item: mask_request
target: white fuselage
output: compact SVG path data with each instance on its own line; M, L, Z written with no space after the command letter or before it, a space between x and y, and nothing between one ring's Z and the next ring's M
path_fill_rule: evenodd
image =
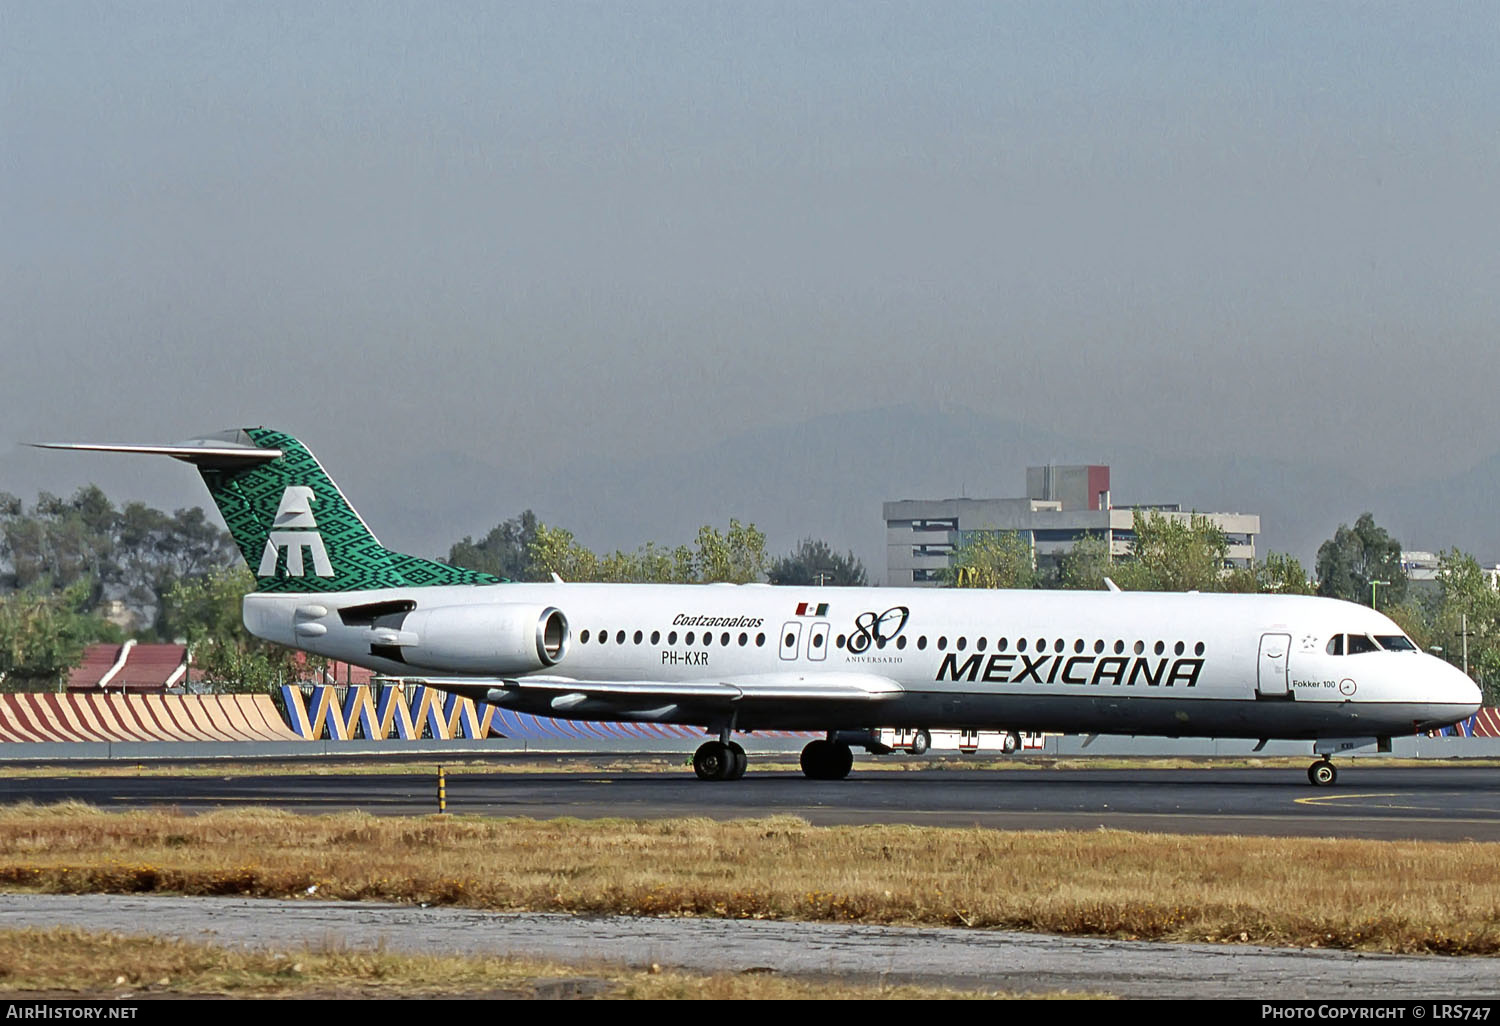
M1463 719L1479 708L1479 689L1459 670L1418 650L1381 650L1376 639L1403 636L1394 622L1370 609L1342 601L1296 596L1089 592L770 587L763 585L506 584L302 595L255 593L244 600L245 625L258 637L479 697L498 679L522 685L507 704L526 712L585 719L627 718L745 729L827 729L897 726L1264 738L1322 738L1402 735ZM567 636L554 663L483 673L481 659L456 671L423 660L424 639L406 625L435 623L439 611L478 605L556 609L567 618ZM766 684L733 705L693 698L651 703L652 689L699 682L727 684L754 680ZM524 689L528 679L638 685L627 702L580 687L574 703ZM849 701L806 692L822 680L878 692L878 700ZM1347 654L1335 637L1366 637L1376 650ZM383 604L411 608L378 616ZM368 616L350 615L351 606L374 611Z

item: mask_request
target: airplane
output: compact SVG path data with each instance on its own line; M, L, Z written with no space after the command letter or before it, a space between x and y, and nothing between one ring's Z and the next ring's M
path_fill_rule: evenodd
M825 732L804 747L799 764L808 779L841 780L851 772L852 750L884 726L1259 739L1311 739L1317 759L1307 770L1312 785L1329 786L1338 779L1331 755L1455 723L1477 712L1481 692L1465 673L1419 650L1391 619L1359 604L1308 596L944 589L777 587L764 584L678 585L514 582L384 548L306 447L290 434L257 426L165 446L39 442L40 447L165 455L196 465L258 584L242 604L244 625L256 637L517 711L558 718L688 724L712 736L694 754L700 780L739 780L749 761L734 733L786 729Z

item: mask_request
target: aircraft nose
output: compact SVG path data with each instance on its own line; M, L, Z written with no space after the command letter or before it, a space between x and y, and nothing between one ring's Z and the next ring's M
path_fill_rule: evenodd
M1482 694L1477 684L1466 674L1458 668L1437 657L1429 657L1437 664L1435 668L1440 671L1435 682L1435 690L1438 694L1436 699L1446 704L1463 707L1462 716L1466 718L1475 714L1481 706Z

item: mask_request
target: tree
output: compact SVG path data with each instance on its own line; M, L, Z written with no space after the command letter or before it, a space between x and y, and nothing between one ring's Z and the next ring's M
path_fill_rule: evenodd
M80 663L86 644L101 640L119 640L120 632L115 626L84 611L92 585L83 578L62 591L53 591L45 582L0 600L0 689L7 691L49 690L57 686L70 669Z
M699 528L694 565L698 581L705 583L716 582L746 583L760 580L766 566L765 537L753 524L745 525L731 517L728 533L722 534L709 524Z
M539 524L534 513L529 508L517 517L507 520L491 529L478 543L467 536L450 548L446 562L452 565L486 573L508 580L526 580L530 566L530 547L536 536Z
M1115 563L1112 577L1122 589L1165 591L1219 591L1224 589L1224 571L1227 563L1228 543L1225 533L1205 517L1194 514L1185 521L1179 517L1167 517L1153 511L1149 516L1136 509L1133 520L1134 539L1129 557Z
M255 588L255 578L248 568L242 565L213 572L206 577L178 581L167 598L165 621L170 630L187 640L192 665L201 675L201 684L213 692L273 692L281 682L297 679L302 671L299 652L254 637L244 629L241 610L244 596ZM321 661L309 656L314 665Z
M13 589L33 589L45 581L52 589L68 589L85 580L89 583L83 609L92 612L108 599L122 599L136 614L151 616L157 636L164 636L164 599L178 580L202 576L235 561L237 551L229 535L210 522L200 508L179 509L171 516L138 502L118 510L97 485L83 487L68 501L43 492L29 513L15 496L0 495L0 559L6 568L4 583Z
M1038 578L1031 542L1018 532L981 530L966 533L951 559L949 568L942 573L943 580L955 587L1029 589L1036 586Z
M1247 593L1298 594L1307 595L1314 593L1314 588L1299 560L1288 554L1272 552L1262 561L1245 568L1237 568L1224 578L1224 591Z
M1500 598L1475 558L1454 548L1439 555L1439 601L1429 620L1431 641L1443 649L1442 656L1455 665L1464 666L1467 647L1467 670L1484 691L1486 705L1500 704Z
M1062 589L1077 590L1099 590L1105 587L1104 579L1112 573L1111 555L1108 541L1102 536L1088 535L1077 542L1072 549L1062 555L1058 562L1058 584Z
M753 526L731 519L728 532L722 533L708 524L698 530L696 550L681 546L666 550L648 542L634 553L616 552L602 557L580 544L569 530L539 524L529 549L528 578L546 581L554 572L565 581L593 581L659 583L706 583L720 581L743 583L760 579L766 562L764 535Z
M1353 529L1341 523L1334 536L1319 548L1316 566L1318 594L1363 603L1372 602L1372 582L1387 582L1378 587L1374 600L1380 606L1400 604L1406 596L1407 579L1401 564L1401 545L1383 528L1377 527L1371 513L1366 512L1358 518Z
M768 582L774 585L810 586L867 586L868 578L864 567L851 550L842 555L832 550L826 541L809 537L803 539L793 551L771 562L767 572Z

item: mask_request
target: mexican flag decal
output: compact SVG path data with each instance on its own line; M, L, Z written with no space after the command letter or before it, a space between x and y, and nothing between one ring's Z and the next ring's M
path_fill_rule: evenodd
M826 616L828 609L828 603L808 603L804 602L797 605L796 610L796 615L801 616Z

